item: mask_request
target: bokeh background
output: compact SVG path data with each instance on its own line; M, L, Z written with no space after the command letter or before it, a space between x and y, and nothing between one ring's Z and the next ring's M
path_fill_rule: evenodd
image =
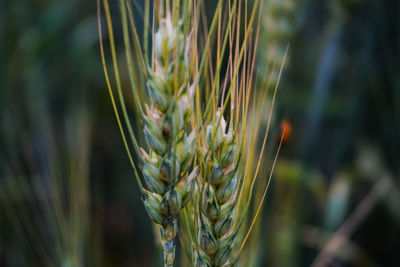
M258 74L270 60L279 61L289 43L288 58L279 87L272 132L278 135L282 124L291 128L291 133L283 145L260 223L259 242L255 245L254 266L400 266L400 2L396 0L265 0L259 50ZM60 0L5 0L0 2L0 266L158 266L160 255L154 239L153 229L142 205L132 171L122 143L106 88L98 46L96 1ZM139 29L143 8L143 1L133 1ZM215 3L206 0L207 11L211 14Z

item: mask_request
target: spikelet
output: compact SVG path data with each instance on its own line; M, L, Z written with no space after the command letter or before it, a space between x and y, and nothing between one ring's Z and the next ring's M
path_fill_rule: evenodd
M240 159L240 152L236 149L235 136L231 126L226 134L226 124L220 109L217 113L214 124L208 125L206 129L206 139L204 151L207 151L204 156L206 166L202 170L202 181L200 190L198 219L199 223L198 232L198 247L195 253L195 266L229 266L231 263L231 257L233 246L233 241L236 236L237 232L234 226L238 195L239 184L238 183L239 174L237 161Z
M194 90L189 83L188 57L186 44L187 40L184 35L181 22L174 26L171 17L168 13L165 18L161 19L159 27L155 34L153 46L154 63L152 68L148 67L149 78L147 84L147 88L151 101L150 106L145 104L144 129L144 134L146 142L149 148L148 153L141 147L141 155L143 166L143 176L148 189L144 191L144 201L145 207L151 219L160 226L160 233L162 245L164 252L164 260L165 266L172 266L175 255L175 249L174 240L176 236L178 227L177 222L179 212L189 201L193 185L198 173L198 168L194 168L190 171L195 151L195 140L194 131L188 135L187 130L191 115L191 106Z

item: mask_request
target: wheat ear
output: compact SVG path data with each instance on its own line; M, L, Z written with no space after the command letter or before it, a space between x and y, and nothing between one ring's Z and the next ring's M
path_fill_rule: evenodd
M248 121L251 96L256 97L256 92L252 93L254 85L253 78L259 31L260 27L263 1L255 1L249 14L247 1L237 1L228 2L229 15L226 14L227 26L224 32L218 24L217 46L216 73L211 79L210 86L205 94L211 92L204 111L203 119L198 136L198 161L200 172L198 187L195 200L196 208L192 212L195 216L193 231L188 227L193 247L194 256L191 260L195 266L208 267L233 266L238 262L239 256L247 240L262 205L262 200L258 205L258 209L247 232L243 238L240 231L247 218L258 171L267 137L268 129L266 131L256 170L253 169L252 159L256 156L254 152L248 149L258 142L257 134L258 128ZM229 57L224 82L220 83L220 78L223 58L226 53ZM257 114L256 118L260 118L263 99L254 98ZM244 37L240 39L242 16L244 16ZM229 45L228 54L224 51L225 45ZM224 114L228 116L230 122L225 122Z
M164 266L172 266L175 255L175 247L174 242L177 232L178 214L187 203L189 199L194 181L198 173L197 168L193 168L189 174L195 150L195 139L194 132L188 135L187 130L191 115L191 106L194 90L189 83L189 58L186 44L188 40L183 33L183 25L181 21L174 23L169 13L160 20L159 27L154 36L153 49L153 67L148 69L149 74L147 85L148 91L151 101L150 106L145 105L144 128L144 134L147 144L150 149L148 153L141 148L143 168L143 174L148 190L144 190L144 202L146 210L153 221L160 225L160 234L162 246L164 253Z
M149 12L150 8L149 0L146 1L144 36L144 56L140 47L132 12L129 2L120 0L120 6L124 39L128 70L135 104L138 108L138 112L144 123L145 148L139 146L127 113L119 70L119 66L116 53L112 22L108 0L103 0L103 5L105 12L114 73L123 121L120 116L108 73L102 38L100 0L97 3L99 33L101 58L110 97L124 144L131 164L135 174L146 210L150 217L160 228L161 242L164 254L164 266L172 266L175 258L175 249L174 240L177 234L178 224L178 214L187 203L190 197L193 185L198 173L198 169L192 166L195 150L195 135L193 131L189 134L193 103L194 85L190 84L190 68L191 60L189 51L190 36L188 28L182 22L182 16L190 20L188 13L192 6L184 4L180 13L180 1L174 1L171 9L170 1L154 1L153 17L152 60L148 60L148 45ZM142 185L125 133L124 126L126 126L134 149L142 164L142 172L146 187ZM128 27L126 7L128 11L135 51L139 62L134 64L133 60ZM149 101L144 101L140 88L147 88ZM137 79L139 74L144 74L142 79Z
M205 162L205 167L202 172L202 182L200 190L200 196L198 216L199 223L198 234L198 243L199 247L195 254L195 266L226 266L230 264L233 244L233 241L237 233L234 227L236 209L238 197L238 167L237 161L240 157L240 152L236 148L235 135L231 126L226 133L226 124L221 112L219 109L216 115L215 125L208 125L206 129L206 141L203 150L207 152L204 156ZM213 139L213 133L215 133L215 137Z

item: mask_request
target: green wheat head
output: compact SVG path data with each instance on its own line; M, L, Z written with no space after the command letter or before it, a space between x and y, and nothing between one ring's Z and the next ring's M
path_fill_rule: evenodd
M153 221L161 226L161 240L163 249L165 253L165 262L168 266L172 265L175 255L175 247L173 243L178 230L178 215L182 208L188 203L193 187L193 183L197 176L197 168L191 169L195 150L195 143L194 132L188 134L187 130L191 117L191 109L194 90L190 83L189 76L189 49L186 45L187 41L183 31L182 20L174 24L168 9L166 17L161 19L159 27L154 37L153 50L153 68L149 68L149 73L147 87L151 101L150 106L145 106L146 114L144 118L144 134L149 150L149 154L141 148L143 168L143 174L148 190L144 190L144 202L146 210Z
M133 148L140 159L143 179L145 186L143 186L131 154L131 149L125 135L125 130L119 116L119 111L114 99L114 93L111 87L106 66L103 47L101 42L102 59L110 94L125 146L137 179L141 192L146 211L153 222L159 225L161 243L164 253L164 266L172 266L175 258L175 246L174 241L178 231L178 215L181 210L189 201L195 180L198 174L198 168L193 166L195 150L195 134L191 127L192 112L194 89L190 66L193 62L190 46L194 34L187 32L190 28L183 25L183 18L190 19L190 13L191 5L182 5L176 0L171 6L169 2L160 1L154 2L153 10L154 26L153 24L151 61L148 57L148 36L144 35L144 46L140 45L135 26L131 8L128 2L120 0L120 7L126 52L127 65L131 83L132 92L140 119L143 123L143 133L145 144L139 146L128 116L120 79L115 47L112 24L108 2L104 0L103 4L106 15L117 90L124 121L129 133ZM148 33L150 20L146 20L144 32ZM146 1L146 17L149 18L149 1ZM141 60L139 64L134 64L133 55L137 56ZM141 73L143 79L137 78L136 73ZM131 36L134 44L133 49L130 44ZM127 25L129 16L130 27ZM129 29L133 35L129 36ZM146 94L147 98L140 96Z
M240 150L236 149L237 136L233 132L233 126L227 132L226 123L222 116L221 111L217 111L216 121L220 121L219 125L208 125L206 129L206 141L203 148L205 154L201 156L204 158L205 167L202 174L202 182L199 187L198 216L198 247L195 254L195 266L225 266L230 263L232 251L233 243L238 231L235 229L234 224L236 217L236 209L238 201L238 196L240 187L238 183L241 173L239 169L239 163L241 155ZM213 129L218 129L214 139L213 136Z
M259 99L250 105L251 100L264 95L263 88L254 91L254 70L261 19L263 1L256 0L251 5L247 1L218 1L210 27L207 26L205 6L204 1L153 1L152 23L150 27L150 2L146 1L143 41L139 39L129 1L119 0L125 48L126 64L131 84L132 94L137 113L142 121L144 141L139 145L139 136L133 132L125 102L125 95L120 76L108 0L102 0L105 12L116 90L112 86L108 72L102 39L100 5L98 1L100 47L107 84L116 117L126 149L136 177L147 213L154 223L160 227L161 244L164 252L164 266L172 266L175 258L175 239L178 234L188 263L195 266L230 266L236 263L258 215L265 196L259 201L256 214L250 218L251 223L243 236L244 222L248 221L253 189L257 177L269 127L266 132L258 162L253 149L257 142L259 127L253 117L260 119L264 100ZM131 150L140 159L142 179L139 175ZM151 54L149 48L148 32L152 26ZM198 38L202 30L204 38ZM117 106L116 95L119 101Z

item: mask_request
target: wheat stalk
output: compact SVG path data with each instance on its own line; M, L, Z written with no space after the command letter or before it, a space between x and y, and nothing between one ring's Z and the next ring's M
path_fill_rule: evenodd
M0 211L4 222L9 221L12 226L10 230L17 243L17 261L9 264L20 266L75 266L80 267L93 265L100 266L94 256L98 249L96 245L92 245L90 241L89 224L91 211L90 207L89 180L90 136L90 117L83 108L79 107L75 115L66 117L66 137L59 143L51 122L48 114L44 113L38 129L42 132L39 136L32 128L23 139L17 136L24 148L1 155L1 160L7 164L1 164L1 168L5 170L5 174L0 183ZM39 145L28 140L46 140ZM33 138L35 132L37 139ZM96 235L95 240L99 241ZM5 154L8 158L3 158ZM25 243L28 239L30 243Z

